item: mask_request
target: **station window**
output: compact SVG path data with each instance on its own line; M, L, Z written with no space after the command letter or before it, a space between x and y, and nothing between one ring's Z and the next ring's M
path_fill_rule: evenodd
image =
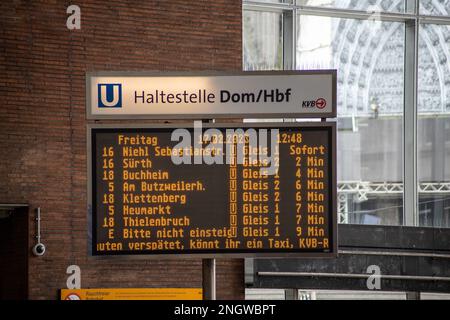
M432 0L420 0L420 13L424 15L448 16L450 15L450 1L448 0L438 0L440 1Z
M243 52L244 63L247 70L279 70L283 69L282 27L283 18L281 13L274 12L252 11L244 11L243 15L244 37L245 46Z
M418 143L419 215L420 224L426 226L450 227L450 88L450 27L445 25L427 24L422 24L420 29L418 73ZM450 1L442 2L441 8L450 9Z
M243 44L243 70L316 69L338 69L338 119L338 212L340 223L450 227L450 16L450 1L421 0L418 8L414 1L392 0L358 1L348 0L295 0L289 1L244 1Z
M325 7L342 9L357 10L376 10L390 12L405 12L405 0L395 0L397 1L389 0L368 1L354 0L299 0L296 2L300 5L310 6Z

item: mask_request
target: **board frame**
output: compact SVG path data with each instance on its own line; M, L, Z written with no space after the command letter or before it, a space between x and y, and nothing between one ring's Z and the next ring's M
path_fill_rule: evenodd
M86 118L89 120L100 120L104 119L115 120L145 119L156 120L193 119L213 119L254 118L335 118L337 115L337 70L333 69L324 69L322 70L295 70L287 71L283 70L277 71L245 71L227 72L217 71L189 72L171 71L167 72L147 71L88 71L85 76L86 98ZM274 113L250 113L226 114L219 113L197 114L141 114L107 115L98 115L92 113L92 105L91 78L94 77L182 77L200 77L253 76L302 75L323 75L326 74L331 75L332 79L332 112L320 112L312 113L308 112L288 113L284 112Z
M93 169L95 161L92 150L93 130L100 129L112 129L116 130L125 129L165 129L194 128L194 122L163 124L159 123L151 124L147 123L125 124L87 124L87 210L88 232L88 257L98 259L124 258L127 259L161 259L200 258L204 259L215 258L336 258L338 255L337 222L337 171L336 160L337 156L336 143L336 122L331 122L322 121L320 122L302 122L282 123L278 122L240 123L202 123L202 130L212 128L224 129L228 128L232 129L243 128L241 129L256 128L300 128L304 127L313 128L327 128L330 132L331 139L330 144L332 150L329 158L331 161L329 177L329 186L331 189L329 192L329 207L331 210L331 215L329 215L329 229L332 235L328 238L332 241L329 252L284 252L274 249L273 252L252 252L238 253L234 252L228 253L171 253L165 254L146 252L126 253L114 252L99 255L94 253L95 238L94 221L95 208L93 204L93 195L94 190L93 181Z

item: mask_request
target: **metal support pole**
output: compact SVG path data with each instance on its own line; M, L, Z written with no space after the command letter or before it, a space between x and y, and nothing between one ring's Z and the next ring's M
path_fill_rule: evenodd
M285 300L299 300L299 298L298 289L285 289Z
M216 259L202 259L202 267L203 289L203 300L216 300Z
M404 200L403 225L410 226L419 226L418 215L418 187L417 164L417 123L418 101L418 63L419 21L415 19L406 22L405 33L405 74L404 97L403 149L404 169L403 175L404 185ZM408 2L407 11L416 14L418 10L418 0Z
M41 243L41 232L40 228L41 214L41 209L39 206L36 211L36 230L37 232L36 237L37 243Z
M406 300L421 300L421 296L420 292L406 292Z
M295 49L296 43L295 35L296 33L292 30L295 30L296 20L295 13L292 11L283 11L283 70L295 70L296 65L295 64L295 55L296 47Z

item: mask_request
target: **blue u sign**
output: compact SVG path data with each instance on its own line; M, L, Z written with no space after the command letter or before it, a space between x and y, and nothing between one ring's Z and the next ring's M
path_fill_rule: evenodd
M122 108L122 84L98 84L98 108Z

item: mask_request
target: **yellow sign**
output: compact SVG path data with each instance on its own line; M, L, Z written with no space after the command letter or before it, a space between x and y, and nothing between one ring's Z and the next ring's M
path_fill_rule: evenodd
M202 300L202 288L114 288L112 289L106 288L100 289L61 289L61 300Z

